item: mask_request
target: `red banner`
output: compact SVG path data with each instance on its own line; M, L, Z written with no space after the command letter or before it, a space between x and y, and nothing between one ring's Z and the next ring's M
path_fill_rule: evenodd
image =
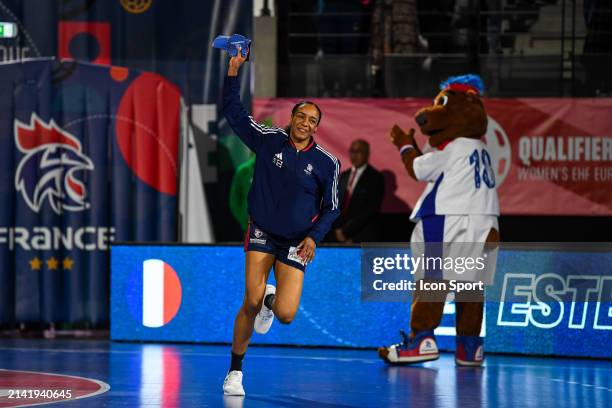
M526 99L485 99L485 105L489 118L487 133L483 138L493 159L502 213L506 214L577 215L612 215L612 99ZM383 212L409 212L424 188L424 184L411 180L403 167L396 149L388 140L388 133L395 122L405 129L416 128L420 147L426 142L426 137L419 134L413 115L419 108L431 104L430 100L418 99L314 99L324 113L316 138L323 146L341 159L343 170L349 167L348 151L351 141L358 138L369 140L371 147L370 163L385 174L387 191L383 206ZM289 122L291 109L298 100L282 98L268 99L254 99L254 117L260 121L270 117L277 126L284 126Z

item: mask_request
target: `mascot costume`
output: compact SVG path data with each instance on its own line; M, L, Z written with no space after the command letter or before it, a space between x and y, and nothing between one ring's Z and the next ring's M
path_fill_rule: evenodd
M412 256L435 254L440 255L455 251L456 256L468 251L462 245L470 246L473 255L475 245L485 258L489 250L493 253L488 262L486 279L474 277L465 280L490 284L494 272L499 230L498 224L499 206L495 183L495 173L485 144L481 139L487 130L487 116L481 98L484 83L477 75L467 75L450 78L443 82L432 106L419 110L414 117L422 133L428 137L428 146L421 151L415 141L413 128L406 134L397 124L391 129L390 139L398 147L402 161L409 175L416 180L428 182L410 217L416 224L411 239ZM411 305L410 336L400 331L403 342L378 349L379 356L389 364L409 364L439 359L439 352L433 330L440 324L448 290L433 291L422 289L417 285ZM456 349L455 360L458 365L479 366L484 361L483 340L480 336L484 307L484 288L474 284L475 289L453 292L456 308ZM449 279L456 279L457 275L445 266L438 269L417 271L415 281L443 283L441 288L448 287Z

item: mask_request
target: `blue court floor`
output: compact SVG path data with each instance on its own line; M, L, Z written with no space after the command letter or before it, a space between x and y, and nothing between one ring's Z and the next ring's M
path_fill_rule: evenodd
M0 372L10 376L13 370L33 371L91 378L110 386L109 390L95 396L75 401L55 403L48 406L61 407L308 407L522 407L612 407L612 361L606 361L488 355L485 368L456 368L452 354L445 354L437 361L410 367L388 367L377 358L375 351L253 347L249 350L244 365L246 398L223 397L221 386L228 367L229 346L136 344L77 340L16 340L0 339Z

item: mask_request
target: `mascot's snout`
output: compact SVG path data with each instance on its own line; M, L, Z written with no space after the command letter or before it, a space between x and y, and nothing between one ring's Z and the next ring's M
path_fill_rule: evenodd
M424 112L421 113L417 115L416 115L415 119L417 123L420 127L423 127L427 122L427 114Z

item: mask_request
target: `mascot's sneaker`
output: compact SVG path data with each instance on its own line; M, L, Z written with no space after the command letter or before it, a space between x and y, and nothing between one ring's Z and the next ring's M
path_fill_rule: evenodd
M390 364L409 364L435 360L439 358L439 352L433 331L425 331L417 333L411 341L403 330L399 330L403 341L400 343L386 347L378 348L378 355L386 362Z
M464 366L481 366L484 361L484 354L483 341L482 337L476 336L456 336L456 345L455 360L457 365Z
M244 396L245 392L242 384L243 372L234 370L229 372L226 376L223 385L223 389L224 395L231 396Z
M254 325L254 330L259 334L266 334L269 330L272 324L274 319L274 315L272 310L270 309L262 302L262 306L259 312L256 317ZM276 287L267 283L266 290L264 295L264 299L270 294L275 294Z

